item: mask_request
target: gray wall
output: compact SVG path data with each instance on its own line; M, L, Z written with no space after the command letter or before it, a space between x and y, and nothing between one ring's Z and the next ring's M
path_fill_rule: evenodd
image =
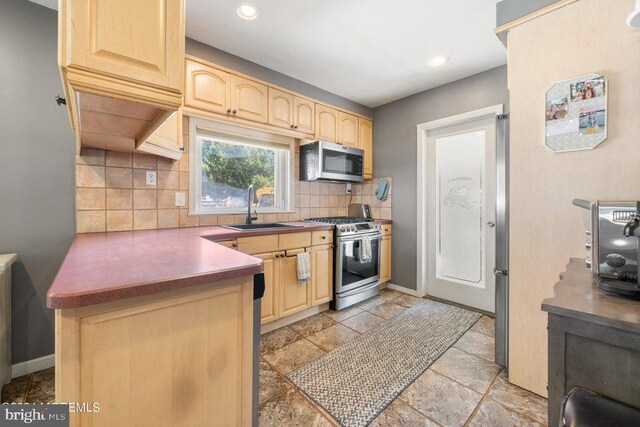
M15 252L19 254L19 262L13 266L12 301L12 330L13 364L54 353L54 332L53 311L46 308L46 293L63 259L75 233L74 196L74 160L75 144L66 109L55 104L54 95L63 93L57 64L57 12L24 0L0 0L0 174L0 253Z
M367 116L372 116L373 110L370 108L317 87L275 71L229 53L202 43L192 39L186 38L186 53L207 60L268 82L288 89L330 104Z
M559 1L560 0L503 0L496 5L497 16L496 17L496 26L500 26L507 23L533 12L543 8Z
M376 176L389 176L393 178L392 204L393 208L392 283L411 289L416 289L417 227L416 211L417 171L417 125L426 122L498 104L505 104L507 112L509 99L508 95L506 65L449 84L425 91L375 108L374 113L374 172Z

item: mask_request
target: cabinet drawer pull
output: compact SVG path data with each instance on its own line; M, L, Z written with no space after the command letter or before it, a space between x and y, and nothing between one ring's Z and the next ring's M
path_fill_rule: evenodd
M322 237L321 235L321 239L323 240L326 240L327 237L323 235Z

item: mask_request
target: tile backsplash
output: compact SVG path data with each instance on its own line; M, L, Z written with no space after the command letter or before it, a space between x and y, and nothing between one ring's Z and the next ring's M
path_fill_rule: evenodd
M177 191L185 192L188 202L189 192L189 152L184 153L182 160L176 161L153 155L114 152L96 149L83 148L76 162L76 212L78 233L204 226L245 222L245 215L188 215L188 207L175 207L175 195ZM346 193L346 184L309 182L297 181L298 171L296 167L294 206L290 212L267 214L260 214L257 222L291 221L320 216L342 216L347 215L350 196ZM373 179L371 183L353 184L351 203L370 203L374 218L391 219L391 188L386 201L378 201L375 196L378 179ZM156 171L157 181L155 185L146 185L146 171ZM188 141L186 133L183 138ZM296 148L296 164L298 152Z

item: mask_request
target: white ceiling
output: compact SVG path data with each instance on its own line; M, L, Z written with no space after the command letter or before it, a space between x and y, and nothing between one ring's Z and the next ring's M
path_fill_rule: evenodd
M505 49L494 33L497 0L223 0L186 0L186 28L187 36L365 105L373 107L507 63ZM257 6L259 16L253 21L241 20L236 13L237 6L245 3ZM428 59L435 55L450 56L450 62L438 69L426 65Z
M374 107L409 95L475 74L506 63L506 51L494 33L497 0L212 0L186 0L186 30L187 36L370 107ZM252 4L258 8L258 18L248 22L238 17L235 11L240 4ZM434 55L450 56L450 62L439 68L428 67L427 60ZM31 0L56 10L57 0Z

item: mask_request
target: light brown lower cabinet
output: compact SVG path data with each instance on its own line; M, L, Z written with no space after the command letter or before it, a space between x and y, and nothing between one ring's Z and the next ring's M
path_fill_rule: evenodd
M311 252L312 277L311 284L311 305L316 305L331 301L333 298L333 245L325 245L312 247Z
M311 283L309 282L302 284L298 282L297 271L297 253L310 252L310 249L301 249L286 250L278 260L278 280L277 285L279 297L279 318L288 316L311 307Z
M381 248L380 281L383 283L391 281L391 263L392 243L391 234L387 235L383 235L381 239Z
M87 403L89 408L99 403L99 412L70 412L70 426L200 426L204 425L247 426L252 424L253 276L223 282L72 309L57 309L55 315L56 368L55 383L56 402Z
M241 237L234 240L216 242L262 259L265 282L265 289L261 304L261 324L265 324L296 313L317 305L329 302L333 299L333 231L329 230L320 231L278 234L261 236ZM311 258L311 281L306 284L299 284L297 277L297 253L308 252Z
M265 282L265 288L263 297L261 303L261 323L267 323L277 319L278 317L278 299L275 290L275 286L278 280L278 272L279 274L277 253L270 253L253 255L259 258L263 259L263 270Z

